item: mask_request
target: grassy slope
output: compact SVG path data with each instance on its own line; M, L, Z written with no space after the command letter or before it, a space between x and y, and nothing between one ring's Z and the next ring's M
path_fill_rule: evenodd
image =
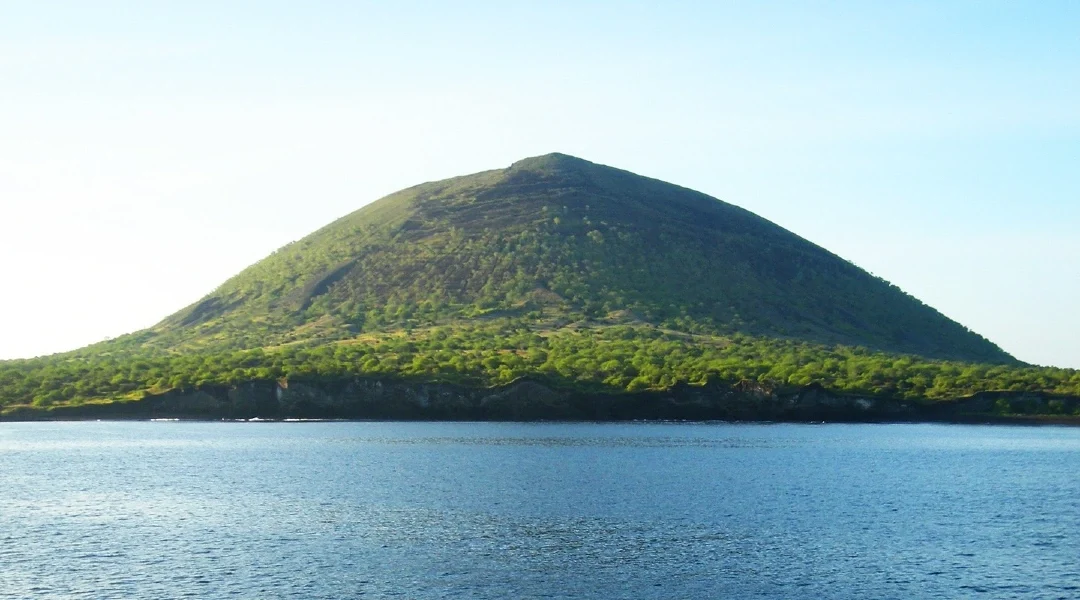
M840 343L932 357L1008 363L1013 359L991 343L878 278L779 227L744 210L690 190L562 155L550 155L521 161L510 168L416 186L380 200L280 250L236 276L195 305L170 317L132 342L159 349L249 348L294 341L343 339L367 331L472 318L491 310L558 315L574 320L626 309L646 322L688 332L774 336L831 344Z
M876 277L751 213L693 191L561 154L520 161L510 168L415 186L373 203L280 250L232 278L207 297L150 329L56 357L0 363L0 405L77 403L107 398L127 398L187 385L297 376L392 375L493 384L526 374L540 374L566 385L611 390L634 390L716 379L748 379L786 386L818 382L832 389L906 397L948 398L988 389L1040 390L1080 394L1080 379L1074 371L1030 368L1015 361L991 343Z

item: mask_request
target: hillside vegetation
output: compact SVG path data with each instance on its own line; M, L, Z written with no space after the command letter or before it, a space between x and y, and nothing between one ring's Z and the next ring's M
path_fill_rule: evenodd
M1012 359L993 344L884 281L817 246L745 210L691 190L564 155L554 154L520 161L510 168L416 186L379 200L278 251L233 278L198 303L168 318L138 339L142 346L165 349L251 348L296 341L345 339L360 333L491 316L564 317L569 320L595 319L620 310L644 322L686 332L767 336L831 344L840 343L937 358L1009 363Z
M1011 365L974 364L876 352L863 347L823 346L804 342L735 335L728 337L686 335L641 325L597 325L538 332L522 320L503 319L496 322L367 335L358 339L318 345L295 344L269 349L146 355L106 355L85 351L66 356L3 363L0 369L0 407L27 404L42 407L83 403L105 398L133 399L178 388L221 384L233 385L247 381L316 380L355 376L397 377L488 386L510 382L522 376L540 377L555 386L609 392L668 388L677 383L702 384L715 381L752 381L780 388L819 384L834 391L907 399L949 400L988 390L1033 391L1080 396L1080 371Z
M992 343L879 278L752 213L691 190L564 155L554 154L520 161L509 168L420 185L381 199L283 248L235 276L205 298L146 330L59 356L0 363L0 406L50 406L139 396L190 386L305 377L390 376L491 385L531 374L563 386L610 391L661 389L678 383L750 380L784 387L818 383L834 390L907 398L943 399L993 389L1080 394L1080 379L1074 371L1023 366Z

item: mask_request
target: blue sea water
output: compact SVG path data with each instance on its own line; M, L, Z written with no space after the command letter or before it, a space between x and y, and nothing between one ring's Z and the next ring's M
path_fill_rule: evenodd
M1080 598L1080 428L912 425L81 422L0 424L0 599L53 598L899 598Z

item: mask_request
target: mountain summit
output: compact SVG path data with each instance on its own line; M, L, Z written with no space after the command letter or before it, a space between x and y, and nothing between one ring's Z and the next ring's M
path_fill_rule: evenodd
M144 347L166 349L258 348L292 343L343 340L374 332L506 317L554 327L584 327L633 322L692 334L749 335L865 347L885 351L982 362L1014 362L1003 350L893 286L820 247L752 213L699 192L563 154L551 154L520 160L507 168L418 185L380 199L279 250L235 276L207 296L136 337Z

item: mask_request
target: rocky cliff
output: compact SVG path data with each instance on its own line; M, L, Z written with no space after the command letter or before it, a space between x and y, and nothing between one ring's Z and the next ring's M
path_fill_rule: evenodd
M846 422L919 421L971 422L1032 420L1075 421L1080 398L1021 392L988 392L957 400L941 402L919 402L834 393L816 385L790 390L778 390L753 383L693 385L678 385L669 390L619 394L600 394L563 390L533 379L522 379L500 387L484 388L449 384L373 378L346 378L304 381L255 381L232 386L208 386L173 390L137 401L82 405L48 410L23 408L4 415L5 420L186 418L190 419L289 419L464 420L599 420L841 421Z

